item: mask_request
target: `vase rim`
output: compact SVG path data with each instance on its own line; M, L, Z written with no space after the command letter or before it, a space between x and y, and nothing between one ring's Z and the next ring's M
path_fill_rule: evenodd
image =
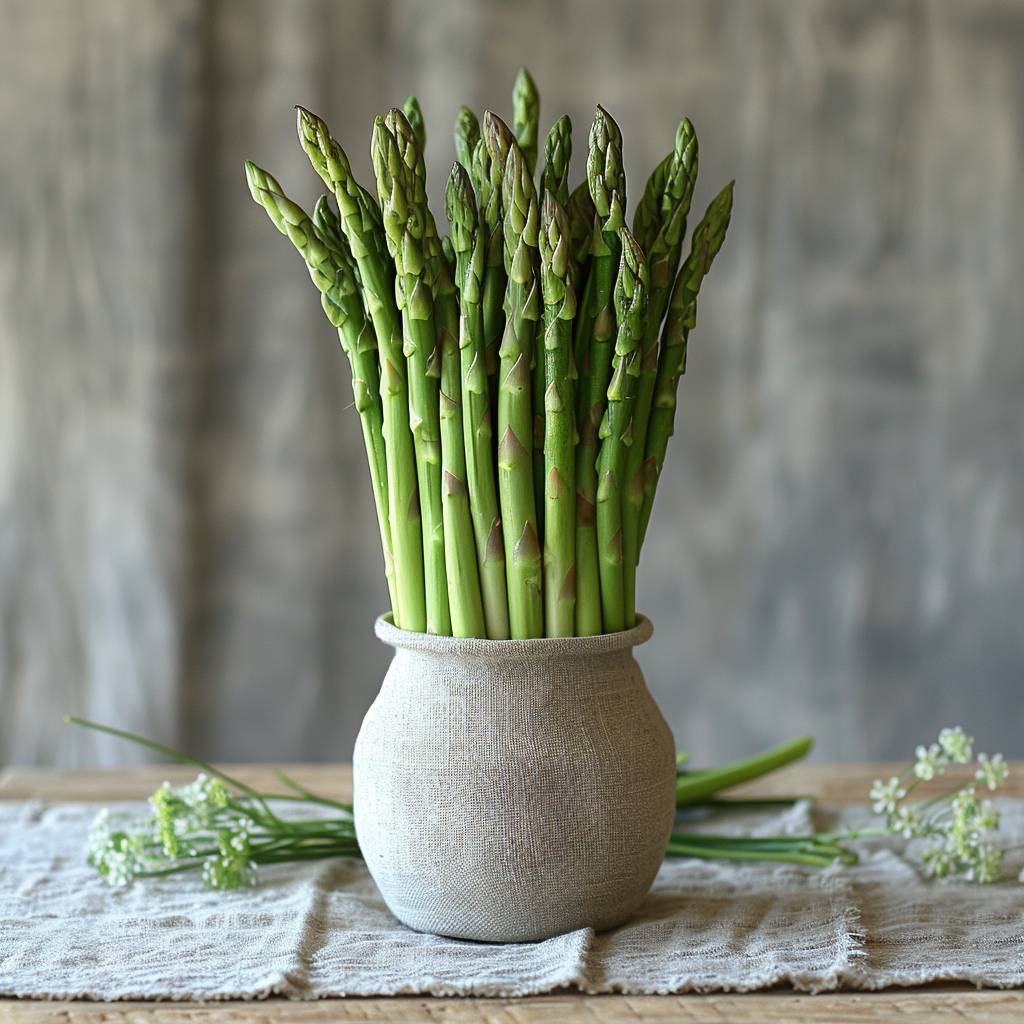
M649 640L653 632L653 624L644 616L638 614L636 626L626 630L594 636L580 637L493 640L484 638L461 638L408 631L394 626L391 612L379 615L375 622L375 635L384 643L394 648L441 655L467 657L583 657L630 649Z

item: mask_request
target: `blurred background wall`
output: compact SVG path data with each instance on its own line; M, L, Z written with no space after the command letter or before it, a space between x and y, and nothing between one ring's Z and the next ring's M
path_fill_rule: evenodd
M415 91L427 112L434 207L452 158L449 127L460 102L506 114L515 67L528 63L543 93L542 130L565 110L578 128L576 169L595 100L623 125L632 199L685 112L696 122L702 145L696 211L732 176L738 199L729 240L704 290L673 444L641 570L642 602L657 628L640 657L679 742L704 759L729 757L810 730L823 758L900 756L945 724L961 721L985 747L1024 756L1024 286L1024 5L1014 2L746 2L643 0L329 2L264 0L0 0L0 762L109 763L139 757L132 749L62 727L61 714L76 711L223 759L345 759L389 658L370 630L386 599L369 489L345 364L300 262L247 196L241 162L254 157L306 203L319 189L293 134L293 105L299 101L326 116L367 183L370 118Z

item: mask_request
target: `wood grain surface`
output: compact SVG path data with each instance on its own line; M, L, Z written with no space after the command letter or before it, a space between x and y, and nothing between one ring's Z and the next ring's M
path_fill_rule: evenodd
M632 1024L639 1021L721 1024L801 1024L820 1021L832 1024L891 1024L898 1021L968 1020L980 1024L1017 1024L1024 1019L1024 993L984 991L958 985L943 985L905 991L800 995L780 990L765 993L664 996L586 996L570 993L520 999L360 998L303 1003L275 999L252 1003L173 1004L0 1001L0 1021L15 1024L203 1024L242 1022L246 1024L319 1024L326 1021L403 1022L410 1024L531 1024L548 1021L569 1024ZM12 768L0 773L0 798L96 801L146 797L165 777L175 781L189 779L193 773L177 767L152 766L122 771L69 772ZM890 764L855 765L796 765L734 792L752 794L805 793L833 803L861 803L870 780L897 767ZM351 770L349 765L293 765L286 771L312 788L343 799L351 794ZM254 786L274 786L273 768L265 765L230 766L232 774ZM1005 790L1007 795L1024 796L1024 764L1015 764Z

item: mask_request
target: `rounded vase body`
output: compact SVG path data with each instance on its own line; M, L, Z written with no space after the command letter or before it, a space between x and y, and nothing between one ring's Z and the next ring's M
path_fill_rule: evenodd
M675 758L672 734L648 690L631 650L652 635L647 619L628 632L585 638L498 641L446 638L402 631L381 617L375 631L396 652L378 696L363 721L354 752L355 831L366 863L389 908L403 923L417 930L479 941L504 942L533 941L582 927L607 929L628 919L648 892L665 853L675 811Z

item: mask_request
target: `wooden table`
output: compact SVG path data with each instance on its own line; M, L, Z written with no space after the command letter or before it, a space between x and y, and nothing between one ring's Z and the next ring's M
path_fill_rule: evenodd
M45 1002L0 1000L0 1022L65 1022L69 1024L147 1024L163 1020L177 1024L215 1024L225 1021L300 1023L305 1022L348 1021L448 1024L528 1024L535 1021L600 1024L649 1020L660 1022L756 1022L760 1024L796 1024L807 1021L853 1024L863 1022L928 1021L945 1016L985 1024L992 1022L1024 1022L1024 992L980 991L956 984L875 993L833 993L811 996L780 990L761 993L665 996L589 996L571 993L516 999L444 998L355 998L302 1003L276 999L253 1003L131 1003ZM147 797L166 777L176 783L194 778L194 772L161 765L116 771L61 771L12 768L0 771L0 800L106 801ZM862 802L871 779L893 771L892 765L808 765L791 767L745 789L759 795L806 793L832 803ZM348 766L289 766L289 773L315 790L344 800L350 796L351 776ZM258 787L276 787L271 766L234 766L231 773ZM1006 786L1007 795L1024 796L1024 767L1019 765Z

